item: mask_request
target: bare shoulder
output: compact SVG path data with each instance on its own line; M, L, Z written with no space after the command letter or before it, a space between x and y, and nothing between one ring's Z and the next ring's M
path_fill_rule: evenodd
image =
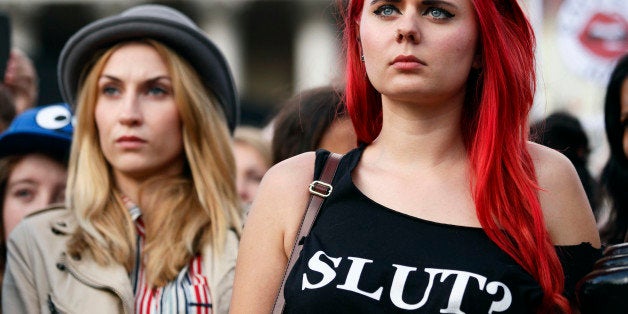
M595 247L600 247L600 240L594 217L581 182L573 165L569 159L562 154L550 148L534 143L528 143L528 149L534 164L537 178L540 189L539 195L540 201L547 227L553 242L557 245L572 245L584 242L590 243Z
M261 201L268 197L275 199L279 196L283 199L288 199L292 200L302 198L302 196L308 196L308 184L312 181L314 169L315 157L315 152L307 152L285 160L273 166L266 173L260 185L258 194ZM274 210L281 210L279 207Z
M272 167L265 175L261 183L244 226L243 234L240 242L236 266L233 292L230 313L251 313L251 309L255 309L259 312L270 312L276 292L279 288L284 270L309 197L308 187L312 180L315 160L315 153L309 152L288 159Z
M287 159L280 162L275 165L268 170L261 184L267 183L263 181L273 181L278 180L287 183L291 182L295 175L297 176L302 175L308 178L306 179L310 182L313 174L315 157L315 152L306 152Z
M309 197L308 187L313 178L314 166L316 156L314 152L307 152L287 159L275 165L267 171L261 183L246 223L245 230L249 224L255 225L260 222L263 228L272 228L280 233L288 240L294 238ZM291 248L291 244L285 243Z
M558 181L563 184L565 179L578 179L577 174L570 160L566 156L555 150L542 145L530 142L528 145L528 150L534 163L537 178L540 183L551 183L555 181Z

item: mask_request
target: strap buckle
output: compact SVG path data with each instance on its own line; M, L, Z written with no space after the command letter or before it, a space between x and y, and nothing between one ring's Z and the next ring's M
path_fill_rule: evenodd
M329 184L318 180L316 180L309 184L309 191L310 193L324 198L328 197L331 193L333 189L332 185Z

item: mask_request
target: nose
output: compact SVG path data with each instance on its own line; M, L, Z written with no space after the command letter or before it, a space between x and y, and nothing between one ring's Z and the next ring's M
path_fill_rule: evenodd
M405 41L412 44L418 44L420 40L420 36L419 29L417 25L417 18L411 14L407 14L409 15L402 16L399 20L397 29L396 34L396 40L398 43L402 43Z
M240 198L242 202L246 203L250 203L252 200L251 201L251 196L249 192L249 189L247 185L244 181L244 179L240 180L236 180L237 191Z
M132 93L127 93L121 100L119 116L119 122L124 125L131 126L135 126L141 124L142 120L142 111L139 100L139 95Z

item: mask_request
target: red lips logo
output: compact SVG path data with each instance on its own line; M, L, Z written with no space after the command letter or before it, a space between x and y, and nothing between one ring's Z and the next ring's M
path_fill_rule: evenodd
M596 55L603 58L614 59L619 57L628 51L628 23L621 14L614 13L595 13L591 18L579 35L579 39L583 46Z

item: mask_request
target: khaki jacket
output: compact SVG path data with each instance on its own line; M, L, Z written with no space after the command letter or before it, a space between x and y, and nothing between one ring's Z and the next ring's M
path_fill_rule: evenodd
M2 309L6 314L15 313L134 313L134 297L129 276L122 265L114 265L102 266L87 257L77 260L70 257L66 252L66 244L77 223L71 212L63 207L53 207L28 217L13 230L8 241L7 266L2 289ZM228 313L232 289L238 242L236 233L229 231L223 254L219 257L213 254L210 246L203 251L203 260L213 302L213 313Z

